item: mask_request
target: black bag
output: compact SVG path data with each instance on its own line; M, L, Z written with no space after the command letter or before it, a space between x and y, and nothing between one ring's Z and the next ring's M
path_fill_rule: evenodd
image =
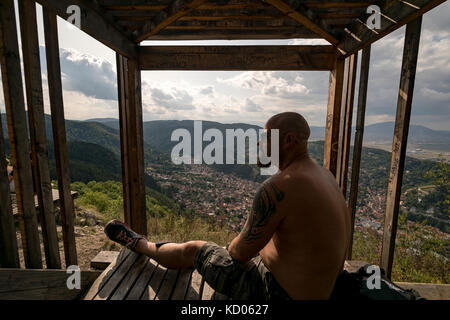
M367 271L368 265L365 266L360 268L357 272L351 273L344 271L338 276L332 293L330 297L331 300L401 300L425 300L415 290L411 289L406 290L401 288L396 285L385 276L385 272L381 267L380 289L374 288L370 290L367 284L369 278L373 274Z

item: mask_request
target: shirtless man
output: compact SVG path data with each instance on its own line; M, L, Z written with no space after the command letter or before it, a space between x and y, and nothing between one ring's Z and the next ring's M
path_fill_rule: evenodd
M268 179L261 185L255 196L252 211L247 218L244 228L226 249L206 241L190 241L182 244L170 243L153 243L136 234L120 221L111 221L105 228L105 232L111 239L152 258L165 267L176 269L194 266L210 285L215 290L233 299L329 299L337 277L342 270L348 245L350 232L350 221L345 200L332 174L309 158L307 147L310 130L305 119L297 113L286 112L274 116L264 125L268 132L272 129L279 129L279 172ZM268 151L272 141L268 140Z

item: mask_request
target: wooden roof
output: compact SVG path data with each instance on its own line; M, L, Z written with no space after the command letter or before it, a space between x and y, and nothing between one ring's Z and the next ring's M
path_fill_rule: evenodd
M279 5L282 1L241 0L217 1L192 1L193 5L189 9L179 13L173 20L160 30L156 28L146 31L146 25L151 21L161 20L162 12L171 11L175 13L172 7L179 5L179 0L172 4L173 0L149 1L142 0L136 1L101 0L99 2L104 10L112 17L121 28L132 33L140 40L182 40L205 39L274 39L297 38L320 38L324 37L315 32L288 14L291 9ZM313 16L312 21L316 20L317 25L327 25L330 30L334 30L333 37L341 31L341 27L351 23L354 19L364 16L366 8L376 1L343 1L337 2L315 1L291 1L292 8L299 10L304 10L305 15ZM133 5L123 5L127 2Z
M133 55L124 47L147 40L214 40L320 38L335 46L345 55L353 53L405 24L446 0L413 0L403 1L397 0L367 1L345 0L334 1L314 0L90 0L37 0L46 7L53 7L58 15L67 17L66 8L74 3L82 8L82 29L122 54ZM365 11L372 4L378 5L381 10L381 29L372 30L367 27L366 22L369 15Z

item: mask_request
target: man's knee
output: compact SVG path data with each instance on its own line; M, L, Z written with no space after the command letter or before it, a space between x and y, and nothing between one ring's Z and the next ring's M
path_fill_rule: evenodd
M193 259L191 260L195 259L196 256L201 247L207 242L204 241L190 241L183 244L183 256L186 258Z

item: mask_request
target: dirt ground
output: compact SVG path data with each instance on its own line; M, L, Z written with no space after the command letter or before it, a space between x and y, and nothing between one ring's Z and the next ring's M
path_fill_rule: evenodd
M77 250L78 264L81 270L90 270L90 262L101 250L120 250L120 247L109 240L104 233L102 224L91 226L75 226L75 238ZM66 268L64 256L64 251L62 239L62 230L61 226L57 226L57 229L59 241L59 246L62 268ZM19 228L17 228L17 242L19 250L19 255L21 266L21 268L25 268L21 238ZM42 243L42 236L40 232L41 240L41 252L43 260L43 268L46 268L44 247Z

